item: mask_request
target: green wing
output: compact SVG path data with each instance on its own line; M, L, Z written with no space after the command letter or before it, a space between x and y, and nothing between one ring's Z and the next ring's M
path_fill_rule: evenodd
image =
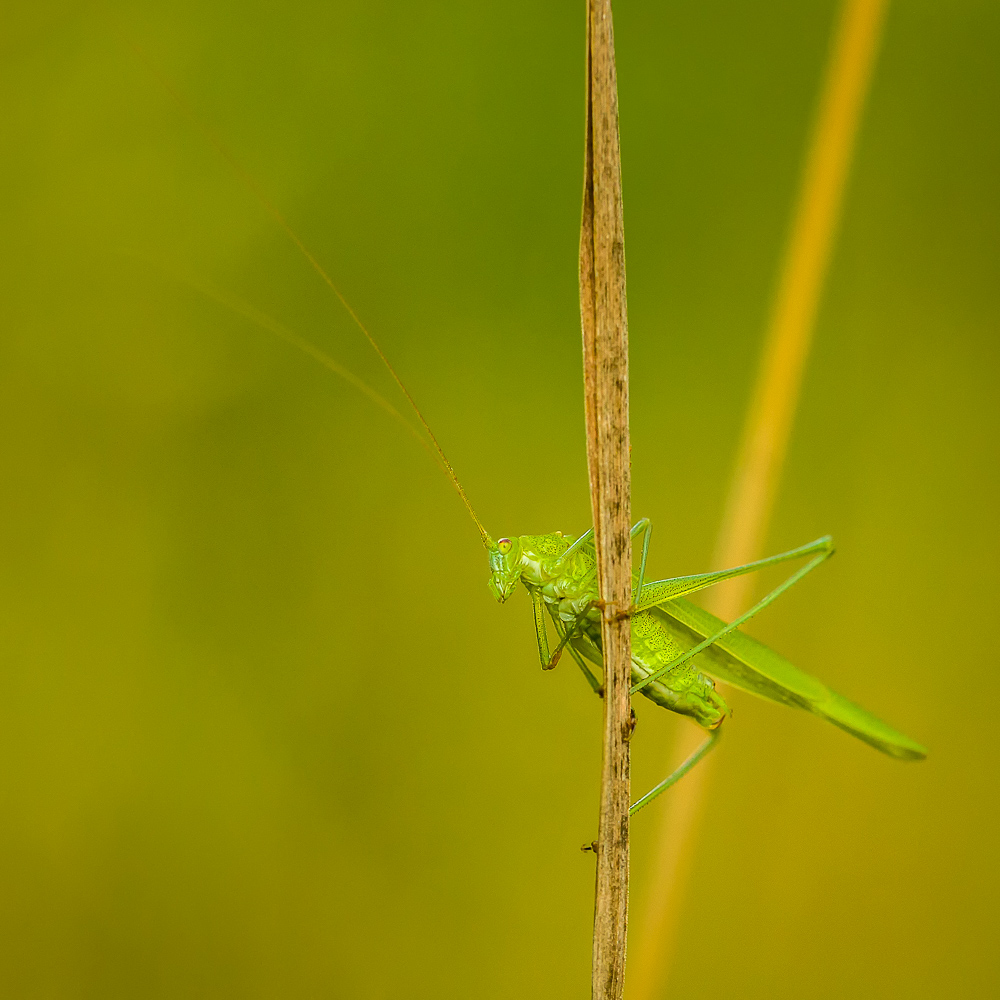
M762 697L792 707L803 708L829 721L890 756L905 760L920 760L926 756L926 749L892 728L870 713L830 689L763 644L738 631L733 631L695 657L703 671L734 686ZM653 612L682 646L689 648L721 629L726 623L681 597L660 604Z

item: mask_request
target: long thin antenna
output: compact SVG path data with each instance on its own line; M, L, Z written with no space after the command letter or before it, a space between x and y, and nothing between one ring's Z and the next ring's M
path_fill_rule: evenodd
M277 208L235 156L202 120L182 94L157 70L141 47L133 42L129 45L150 74L155 78L189 119L194 123L249 191L282 229L333 293L367 340L387 369L412 408L436 451L452 484L461 498L480 533L485 547L490 548L493 543L477 515L444 451L415 401L381 348L327 272Z
M236 315L290 343L341 378L398 422L414 439L437 467L441 467L439 457L427 440L388 400L356 375L307 339L239 297L223 291L206 281L187 275L173 274L176 279L183 282L207 298L229 309Z

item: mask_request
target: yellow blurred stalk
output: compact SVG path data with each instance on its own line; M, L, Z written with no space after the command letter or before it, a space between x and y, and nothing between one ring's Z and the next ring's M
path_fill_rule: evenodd
M841 210L843 193L889 0L844 0L830 54L823 89L773 308L754 394L750 404L712 567L734 566L761 557L791 432L816 315ZM666 805L645 915L629 981L629 1000L652 1000L663 995L676 942L679 915L683 905L689 870L712 771L711 757L673 789ZM710 590L705 607L728 621L747 606L751 578L744 575ZM674 754L678 761L689 755L704 735L692 727L682 728Z

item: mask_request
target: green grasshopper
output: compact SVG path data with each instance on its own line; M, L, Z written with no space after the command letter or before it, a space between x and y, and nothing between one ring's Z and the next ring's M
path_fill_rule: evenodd
M680 779L716 745L728 708L715 687L713 677L772 701L813 712L883 752L902 760L920 760L926 756L926 749L802 671L768 647L736 629L834 553L829 535L793 550L727 570L644 583L652 524L645 518L632 527L632 537L643 536L641 560L632 595L632 693L640 693L666 709L689 717L710 733L706 741L671 774L629 807L632 815ZM532 603L539 656L543 669L552 669L567 648L596 694L602 694L602 686L586 662L601 666L601 606L597 592L592 528L575 540L560 533L503 538L494 544L484 532L491 570L489 589L501 604L512 595L519 581L527 588ZM785 561L809 556L811 560L734 621L728 624L684 598L719 582ZM547 611L560 638L556 648L550 655L545 616Z
M642 518L631 531L644 539L629 612L632 628L632 693L640 693L663 708L690 717L710 734L706 741L664 780L630 806L633 814L685 775L718 741L721 725L730 711L715 687L715 678L779 704L809 710L885 753L902 760L922 760L927 754L923 747L805 673L765 645L740 632L737 628L834 553L832 541L828 536L799 548L731 569L645 583L645 573L651 534L651 521ZM166 88L201 129L260 204L280 226L343 305L388 370L415 413L433 448L428 449L442 466L476 524L488 553L490 570L489 589L501 605L510 598L520 580L531 597L539 656L543 670L555 667L563 651L567 649L598 696L604 689L587 662L601 668L601 603L597 589L593 528L574 539L559 532L492 540L481 523L447 457L415 401L382 350L333 281L277 208L267 199L239 163L172 88ZM686 600L686 596L722 581L772 565L808 556L810 561L733 622L727 623ZM207 290L209 296L304 350L389 412L415 434L415 430L385 399L311 344L248 305ZM545 616L547 612L560 640L550 653Z
M632 528L631 538L642 536L641 559L628 612L632 626L632 694L640 693L663 708L690 717L710 735L678 768L629 807L632 815L688 773L718 742L721 724L730 712L715 686L715 678L766 699L812 712L887 754L901 760L924 760L925 748L801 670L768 647L737 629L835 552L829 535L795 549L727 570L645 582L652 523L645 517ZM553 669L567 648L595 693L603 695L603 686L585 661L602 668L601 635L602 605L597 590L593 528L574 539L559 532L499 539L495 543L481 523L454 470L421 411L380 347L314 257L306 251L283 218L277 217L324 280L333 289L397 383L426 432L433 450L480 532L490 565L489 589L499 603L506 603L521 582L531 597L539 659L544 670ZM688 595L723 581L772 565L809 556L809 561L730 624L684 599ZM545 614L550 616L560 641L550 653ZM337 364L321 356L320 360L337 371ZM302 340L281 334L301 346ZM316 349L304 346L315 357Z
M688 773L718 742L721 724L730 711L715 687L715 678L771 701L812 712L889 755L902 760L920 760L926 756L926 749L799 669L765 645L738 631L739 627L835 552L829 535L801 547L731 569L645 583L651 528L650 519L642 519L632 528L632 538L642 536L641 559L628 612L632 625L632 694L640 693L665 709L687 716L709 733L707 740L667 777L629 807L632 815ZM504 538L494 542L481 523L441 445L388 358L321 265L273 205L251 189L346 308L403 393L433 446L430 450L442 466L478 528L490 562L489 590L500 604L507 602L521 581L531 597L539 658L543 669L553 669L567 649L597 695L604 689L586 661L601 668L601 604L597 590L593 528L574 539L560 532ZM684 598L719 582L783 562L809 556L813 558L743 614L728 624ZM210 293L246 317L305 350L412 429L390 403L312 345L252 308ZM550 616L560 641L550 653L545 614Z

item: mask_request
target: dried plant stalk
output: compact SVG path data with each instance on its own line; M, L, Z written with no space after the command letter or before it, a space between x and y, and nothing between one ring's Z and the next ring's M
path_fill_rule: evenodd
M604 736L597 862L592 979L593 1000L620 1000L623 991L626 947L629 862L629 774L631 627L626 613L631 601L630 486L628 403L628 348L617 96L611 0L588 0L586 135L584 200L580 250L580 286L587 449L600 597L604 607L602 634L604 669Z
M858 127L878 49L889 0L844 0L830 57L754 393L746 419L744 433L713 562L716 568L749 562L760 557L791 432L818 305L835 236ZM663 820L663 827L632 995L637 1000L650 1000L661 995L674 946L688 870L712 765L705 763L676 787ZM705 607L729 621L745 607L749 575L722 583L709 594ZM678 741L677 758L682 760L696 746L694 736L685 730Z

